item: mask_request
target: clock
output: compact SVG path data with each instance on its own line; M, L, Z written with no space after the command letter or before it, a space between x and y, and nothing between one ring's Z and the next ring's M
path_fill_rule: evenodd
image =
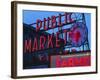
M77 22L73 24L69 33L69 39L71 43L72 47L80 47L82 44L83 46L85 42L88 38L88 30L85 24L81 22Z

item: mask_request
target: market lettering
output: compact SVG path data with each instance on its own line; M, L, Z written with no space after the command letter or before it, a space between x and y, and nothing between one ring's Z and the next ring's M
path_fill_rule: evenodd
M61 42L66 43L66 37L64 41L61 41L59 37L59 32L57 32L55 37L54 34L48 35L47 37L45 36L40 36L39 40L36 36L34 39L31 39L31 38L24 41L25 46L24 47L24 51L25 53L28 52L30 53L35 51L42 50L50 48L52 48L59 47L57 48L61 47ZM67 31L66 33L64 32L65 37L66 35Z

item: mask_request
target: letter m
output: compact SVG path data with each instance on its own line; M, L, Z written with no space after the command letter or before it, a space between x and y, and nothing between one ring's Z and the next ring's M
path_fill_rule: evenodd
M25 45L24 52L26 53L27 52L31 52L31 42L32 42L30 38L29 40L25 40Z

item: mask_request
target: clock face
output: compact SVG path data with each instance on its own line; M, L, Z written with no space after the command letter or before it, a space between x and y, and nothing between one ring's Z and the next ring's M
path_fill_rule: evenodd
M74 24L73 23L69 36L70 34L69 38L72 46L75 47L79 47L85 43L85 42L88 38L88 31L86 26L84 26L86 25L81 22L78 22Z

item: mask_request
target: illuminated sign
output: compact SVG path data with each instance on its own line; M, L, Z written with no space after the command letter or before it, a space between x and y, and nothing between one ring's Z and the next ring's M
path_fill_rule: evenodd
M83 53L81 52L80 54L76 53L77 54L65 55L54 55L50 57L50 67L56 67L54 68L59 67L72 67L85 66L90 66L91 64L91 59L90 52Z

